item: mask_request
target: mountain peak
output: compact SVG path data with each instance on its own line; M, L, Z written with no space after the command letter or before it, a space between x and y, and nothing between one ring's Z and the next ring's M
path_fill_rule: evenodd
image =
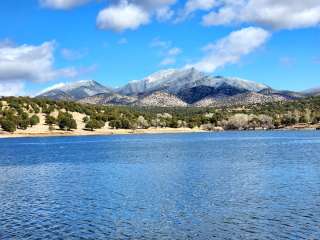
M176 94L180 91L186 88L190 88L200 86L214 87L215 88L226 85L243 90L259 92L258 91L269 87L266 85L243 79L237 78L213 77L211 76L196 70L195 68L188 68L186 69L168 69L160 71L148 76L142 80L138 80L130 82L126 85L118 90L120 94L131 95L135 95L144 94L156 91L164 90L170 93Z
M79 99L95 95L101 93L106 93L113 92L108 88L102 85L94 80L80 80L80 81L69 83L60 83L48 88L41 92L38 96L41 97L47 97L54 98L63 99L67 97L68 95L67 100L74 99Z

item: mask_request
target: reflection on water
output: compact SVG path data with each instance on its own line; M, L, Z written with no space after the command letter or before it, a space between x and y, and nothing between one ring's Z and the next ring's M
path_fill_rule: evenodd
M76 137L5 139L0 140L0 239L183 239L320 239L320 132L227 132L223 133L180 134L100 137Z

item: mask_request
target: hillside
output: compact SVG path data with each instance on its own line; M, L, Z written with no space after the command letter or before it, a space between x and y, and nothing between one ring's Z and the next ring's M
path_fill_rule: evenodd
M37 99L19 97L19 98L9 97L0 99L0 116L1 136L7 137L9 132L16 133L12 136L19 135L50 135L73 134L81 135L90 134L110 134L140 132L188 131L242 129L242 130L255 129L320 128L320 97L314 97L285 102L272 102L239 106L237 108L224 106L211 108L169 107L154 107L152 103L145 104L148 107L130 106L132 107L118 106L113 106L93 105L77 103L70 101L57 101L35 98ZM155 92L152 96L163 97L169 97Z

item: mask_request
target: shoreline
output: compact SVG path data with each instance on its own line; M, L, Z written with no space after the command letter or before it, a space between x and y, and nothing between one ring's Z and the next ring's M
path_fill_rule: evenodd
M233 130L214 131L210 131L197 128L192 129L188 128L152 128L148 129L138 129L134 130L128 129L110 129L106 130L102 129L93 131L80 130L68 131L55 130L50 132L48 131L38 132L34 132L25 130L21 130L13 133L0 132L0 139L19 138L30 138L53 137L61 137L66 136L64 137L81 136L101 136L124 135L132 135L155 134L167 134L190 133L204 133L215 132L232 131ZM318 128L300 128L288 127L286 128L265 130L261 129L251 130L237 130L240 131L318 131Z
M25 130L13 133L3 133L5 132L0 133L0 139L17 138L29 138L47 137L80 136L101 136L124 135L131 135L154 134L168 134L173 133L171 134L184 133L193 133L210 132L208 131L197 128L196 129L184 128L180 128L176 129L172 128L153 128L151 129L138 129L134 130L128 129L115 129L103 130L89 131L83 130L65 131L55 130L51 132L29 132Z

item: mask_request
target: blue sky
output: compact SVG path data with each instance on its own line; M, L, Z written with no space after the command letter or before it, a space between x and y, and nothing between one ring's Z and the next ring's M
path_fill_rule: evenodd
M304 3L299 0L263 0L130 0L99 0L2 0L0 6L0 94L9 95L34 94L47 87L62 82L70 82L85 79L93 79L112 87L120 86L131 80L140 79L156 71L169 68L195 67L212 75L235 76L264 83L278 89L303 90L320 85L320 33L319 29L320 17L320 4L318 0L309 0Z

